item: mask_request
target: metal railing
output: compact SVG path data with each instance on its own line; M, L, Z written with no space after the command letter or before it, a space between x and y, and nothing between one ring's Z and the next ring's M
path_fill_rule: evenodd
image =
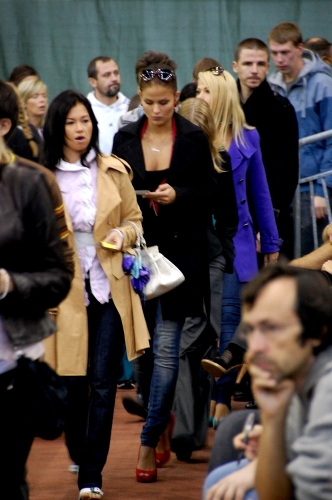
M326 181L326 177L332 174L332 169L323 173L300 179L295 195L294 202L295 237L294 253L296 258L301 256L301 206L300 189L301 185L309 183L310 201L310 207L312 223L314 247L317 248L318 244L317 223L314 204L314 183L317 179L321 179L322 186L327 207L327 214L329 222L332 222L332 217L331 208ZM328 130L320 133L305 137L299 140L299 149L306 145L330 138L332 138L332 130Z

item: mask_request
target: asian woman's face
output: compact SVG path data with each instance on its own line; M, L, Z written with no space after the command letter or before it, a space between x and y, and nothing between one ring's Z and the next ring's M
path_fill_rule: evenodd
M82 103L78 103L73 107L72 107L68 114L65 122L64 147L74 152L79 153L79 157L86 151L91 141L93 126L90 116L86 107Z
M211 97L209 89L206 86L201 80L198 80L196 93L196 97L201 99L205 101L206 103L210 105L210 99Z
M172 119L174 109L177 104L179 95L178 91L174 92L174 90L164 85L160 85L157 83L153 83L144 87L139 93L144 111L150 123L156 126L162 126Z

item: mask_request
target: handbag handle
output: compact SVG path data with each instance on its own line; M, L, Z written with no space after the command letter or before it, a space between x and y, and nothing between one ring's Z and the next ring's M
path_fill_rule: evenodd
M134 222L130 221L123 221L120 225L120 227L126 225L130 225L135 229L136 235L136 247L140 248L146 248L146 242L143 236L143 235L138 227Z

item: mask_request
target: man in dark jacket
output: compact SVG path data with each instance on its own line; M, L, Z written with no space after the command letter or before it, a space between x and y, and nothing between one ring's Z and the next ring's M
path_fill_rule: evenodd
M235 59L233 63L233 71L238 74L238 86L241 102L245 115L247 123L257 128L261 139L261 150L276 219L279 235L284 241L281 252L292 259L293 247L293 226L291 216L291 206L298 180L299 165L298 160L298 126L295 111L288 99L273 91L266 80L269 69L269 49L263 41L255 38L248 38L239 43L235 52Z

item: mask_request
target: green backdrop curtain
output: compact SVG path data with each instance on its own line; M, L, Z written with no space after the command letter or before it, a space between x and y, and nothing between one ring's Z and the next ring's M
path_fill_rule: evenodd
M242 39L254 36L266 41L269 30L278 23L284 21L295 21L301 26L304 37L321 36L331 40L332 0L313 0L309 1L291 0L0 0L0 77L7 79L13 67L23 63L31 65L37 69L43 81L48 85L51 98L66 88L75 88L86 94L90 89L87 79L86 68L91 59L99 55L111 56L119 63L122 79L122 91L130 98L136 91L134 65L139 56L147 49L167 52L178 64L179 89L191 79L193 65L201 58L207 56L219 59L226 68L230 70L235 44Z

